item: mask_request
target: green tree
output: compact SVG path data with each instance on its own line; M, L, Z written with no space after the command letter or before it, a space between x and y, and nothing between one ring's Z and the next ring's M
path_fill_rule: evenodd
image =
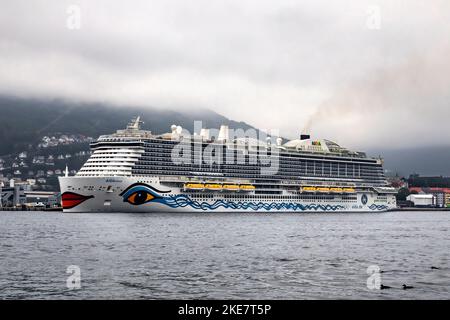
M408 188L404 187L402 188L400 188L396 196L397 201L406 201L407 196L411 195L410 194L410 192Z

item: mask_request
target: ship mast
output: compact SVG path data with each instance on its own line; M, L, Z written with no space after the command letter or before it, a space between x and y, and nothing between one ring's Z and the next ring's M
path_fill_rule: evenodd
M132 130L140 130L140 125L144 122L140 121L140 116L137 116L136 118L132 120L132 122L128 124L127 129Z

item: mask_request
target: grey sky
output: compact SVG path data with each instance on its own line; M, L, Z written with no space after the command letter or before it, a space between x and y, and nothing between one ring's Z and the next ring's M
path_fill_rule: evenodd
M450 2L409 0L399 1L214 1L210 0L132 1L10 1L0 0L0 93L32 97L59 97L70 99L173 108L207 107L236 120L242 120L261 128L277 128L285 136L294 137L306 127L315 136L326 137L351 147L366 148L388 144L394 148L402 145L449 144L450 94ZM68 8L72 3L81 9L81 29L67 29ZM373 28L377 10L381 13L379 29Z

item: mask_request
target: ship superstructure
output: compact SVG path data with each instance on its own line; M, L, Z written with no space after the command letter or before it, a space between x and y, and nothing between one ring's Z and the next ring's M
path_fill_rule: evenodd
M208 129L203 129L197 134L186 134L180 127L173 125L170 133L154 134L140 128L141 122L139 116L124 129L113 134L100 136L91 146L92 155L75 176L59 178L62 195L62 204L65 212L205 212L213 211L310 212L328 211L357 212L385 211L396 207L395 196L396 190L388 186L384 175L382 159L367 157L365 153L351 151L325 139L315 140L306 135L283 144L281 137L273 141L270 137L263 141L254 138L230 136L228 126L222 126L216 138L211 136Z

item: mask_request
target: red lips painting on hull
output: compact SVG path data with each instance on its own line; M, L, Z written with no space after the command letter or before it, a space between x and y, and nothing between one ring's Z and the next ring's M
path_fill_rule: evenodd
M63 209L70 209L74 207L91 198L95 198L91 194L90 196L86 196L78 194L71 192L64 192L61 197L62 201L62 205Z

